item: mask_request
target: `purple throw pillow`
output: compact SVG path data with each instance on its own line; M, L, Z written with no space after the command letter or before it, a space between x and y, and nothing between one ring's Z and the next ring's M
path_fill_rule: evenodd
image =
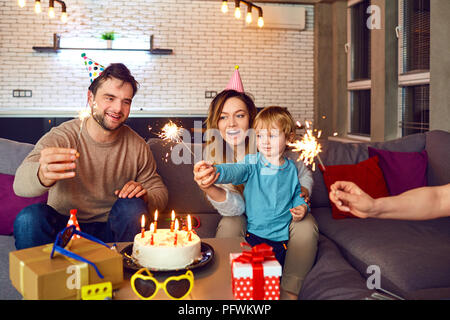
M383 173L390 195L394 196L402 193L408 190L420 187L427 186L427 169L428 159L426 150L419 152L395 152L368 147L369 157L378 156L379 158L379 165Z
M14 176L6 174L0 174L0 235L11 235L13 232L13 227L14 221L18 213L24 208L32 204L37 203L47 203L48 193L38 197L34 197L30 198L20 197L15 194L13 190L13 186Z

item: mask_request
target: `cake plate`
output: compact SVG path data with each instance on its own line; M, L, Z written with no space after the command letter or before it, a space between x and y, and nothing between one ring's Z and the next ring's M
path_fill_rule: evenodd
M158 273L163 272L173 272L191 270L197 269L202 267L206 265L211 262L214 256L214 250L212 246L204 242L201 242L201 251L202 257L191 264L183 268L169 269L163 269L147 268L149 271ZM125 268L131 271L137 271L143 267L134 260L132 256L133 243L131 243L119 252L123 255L123 264Z

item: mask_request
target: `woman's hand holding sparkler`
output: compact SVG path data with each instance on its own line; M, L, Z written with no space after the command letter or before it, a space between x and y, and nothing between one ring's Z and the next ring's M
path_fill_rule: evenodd
M194 171L193 169L195 183L196 182L199 186L200 188L204 190L209 188L209 187L215 183L219 175L216 171L215 167L209 163L203 160L201 160L194 165Z
M131 198L135 197L138 198L142 198L147 204L148 202L148 196L147 191L139 182L133 181L128 181L119 191L119 189L115 191L115 195L116 195L120 198Z
M74 170L76 166L75 161L79 156L77 150L68 148L64 148L50 147L42 150L39 161L40 165L38 173L38 177L42 185L48 187L52 186L56 181L66 179L73 178L76 174Z

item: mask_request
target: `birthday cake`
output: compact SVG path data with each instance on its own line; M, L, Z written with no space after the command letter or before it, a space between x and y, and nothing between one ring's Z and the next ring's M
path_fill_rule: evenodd
M135 235L132 256L139 265L152 269L165 270L171 270L183 268L191 264L195 261L201 258L201 242L199 237L193 232L182 230L174 232L169 229L157 229L157 232L147 231L144 232L144 238L141 233Z

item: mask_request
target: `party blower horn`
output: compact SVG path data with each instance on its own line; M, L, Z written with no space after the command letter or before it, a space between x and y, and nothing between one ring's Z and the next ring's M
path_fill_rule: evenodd
M68 227L72 225L75 225L76 230L81 231L76 215L77 215L77 209L71 209L70 212L70 217L68 221L67 226ZM75 234L73 235L73 239L80 239L81 237L79 235Z

